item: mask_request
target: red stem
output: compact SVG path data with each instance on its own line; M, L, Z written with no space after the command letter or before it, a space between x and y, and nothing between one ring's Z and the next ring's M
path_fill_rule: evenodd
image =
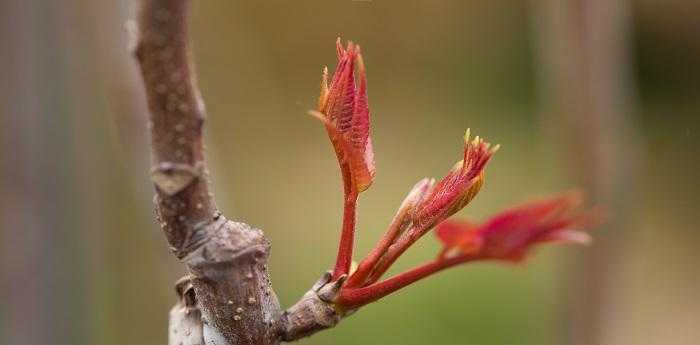
M341 235L335 266L332 279L334 281L338 279L343 275L349 273L352 261L355 232L356 208L358 193L346 183L343 220Z
M438 258L380 282L366 287L356 288L342 288L336 304L348 309L354 309L375 301L392 293L417 281L447 268L470 261L475 259L476 257L468 255L461 255L451 258Z
M399 237L392 245L388 247L386 251L379 261L375 265L365 284L371 284L379 280L381 277L406 250L422 236L424 232L418 228L411 227L404 232L403 236Z
M359 265L356 272L351 275L345 285L348 287L355 287L365 285L365 281L369 275L373 272L374 267L397 237L401 234L401 230L402 226L405 221L405 216L411 209L407 208L401 211L402 213L396 215L393 222L389 226L386 232L374 248Z

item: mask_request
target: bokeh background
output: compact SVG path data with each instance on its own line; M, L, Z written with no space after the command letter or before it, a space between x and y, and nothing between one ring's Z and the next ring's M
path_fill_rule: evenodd
M441 177L460 156L462 133L467 128L503 146L488 169L488 182L476 200L458 216L482 219L504 207L534 196L580 187L610 214L607 224L596 230L593 247L547 247L521 266L478 264L449 270L369 306L336 327L299 343L304 344L697 344L700 334L700 272L697 266L700 235L697 230L700 104L700 2L691 0L371 1L244 1L210 0L194 2L192 25L197 70L208 113L206 136L216 198L225 214L264 229L274 245L270 265L273 283L283 305L291 305L334 260L342 209L340 179L333 152L322 127L305 113L314 106L322 65L335 65L334 39L338 36L361 43L369 75L369 91L378 174L372 188L360 198L358 255L367 252L384 229L405 192L422 176ZM145 100L134 62L128 52L128 23L136 8L134 1L0 0L0 215L0 344L165 344L168 310L176 299L171 285L183 273L152 217L152 187L149 181ZM428 235L399 262L397 270L433 256L438 247Z

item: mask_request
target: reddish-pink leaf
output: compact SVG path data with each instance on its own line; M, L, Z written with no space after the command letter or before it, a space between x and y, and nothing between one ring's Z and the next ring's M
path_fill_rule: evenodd
M322 114L330 138L335 149L344 178L350 179L345 183L357 192L365 191L371 184L375 173L373 148L370 133L370 113L367 100L367 90L366 73L359 46L349 42L346 50L342 48L339 38L336 44L338 58L338 65L329 87L327 83L327 74L325 70L321 86L321 94L318 104L318 113ZM359 80L358 86L355 81L355 70L356 66Z
M477 256L483 259L498 259L512 261L519 261L523 259L531 248L540 243L552 242L563 243L590 243L590 236L581 230L573 230L590 224L593 217L590 213L583 213L580 209L581 199L579 195L574 192L542 200L530 202L504 211L481 224L477 225L455 221L446 221L438 225L437 233L446 250L454 248L461 249L463 253L474 255L473 246L468 250L464 250L464 243L481 243Z
M439 225L435 232L438 239L447 247L453 247L458 246L461 241L464 237L464 234L468 232L473 232L478 228L475 224L469 221L468 220L457 220L445 221L440 224Z

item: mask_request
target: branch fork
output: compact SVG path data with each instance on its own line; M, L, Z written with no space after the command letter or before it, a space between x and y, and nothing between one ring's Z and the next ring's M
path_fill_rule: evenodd
M326 271L319 279L310 290L306 292L298 302L283 313L282 318L285 327L282 340L287 341L297 340L324 329L331 328L338 324L343 317L350 314L350 312L339 309L334 302L337 298L341 288L347 277L345 274L338 279L333 281L332 271Z

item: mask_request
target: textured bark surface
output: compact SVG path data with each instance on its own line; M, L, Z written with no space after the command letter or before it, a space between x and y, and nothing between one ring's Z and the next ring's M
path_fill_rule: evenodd
M216 338L220 334L229 344L274 344L278 342L276 323L280 315L280 307L276 296L271 287L266 265L269 251L269 245L261 230L251 228L245 224L230 221L221 216L208 229L209 236L206 243L183 259L194 275L193 284L197 301L203 314L205 340Z
M181 259L201 245L206 236L207 226L213 222L216 209L208 189L203 152L202 130L205 114L203 103L194 83L194 72L190 62L186 18L189 8L189 1L165 1L145 0L142 5L138 20L137 44L134 51L140 65L145 87L150 115L149 129L151 134L152 156L152 180L157 188L156 202L159 221L173 252Z
M283 313L281 321L283 327L281 335L283 341L291 341L306 337L320 330L334 327L349 312L344 314L333 306L331 302L336 298L342 285L346 279L345 275L335 282L331 282L332 271L326 272L298 302Z
M241 223L228 220L217 210L209 189L207 168L204 158L202 135L205 113L204 105L196 85L190 50L187 23L191 3L186 0L142 0L135 28L134 54L139 64L144 82L150 116L149 126L152 150L152 166L151 177L156 189L155 201L157 217L173 252L187 267L191 274L178 282L177 289L180 300L170 313L169 343L218 345L239 344L276 344L283 340L288 341L295 340L335 325L341 318L330 301L334 299L343 280L330 284L328 273L294 306L283 314L271 285L267 269L270 246L262 231Z

